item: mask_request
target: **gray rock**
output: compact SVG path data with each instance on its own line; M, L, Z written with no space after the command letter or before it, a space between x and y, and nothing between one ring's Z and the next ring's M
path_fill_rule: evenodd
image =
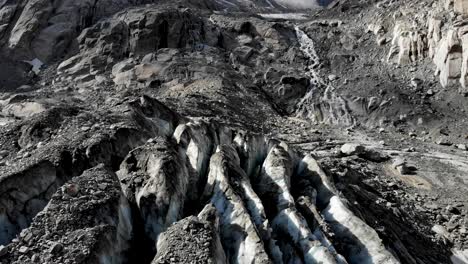
M467 145L465 144L457 144L457 146L456 147L461 150L467 151L468 149Z
M242 46L235 49L234 49L232 54L231 55L231 59L235 60L233 61L238 61L242 63L247 63L249 59L253 54L254 52L253 48L246 46Z
M50 245L49 252L53 255L58 254L63 249L63 245L60 243L54 243L51 247Z
M395 170L398 166L406 165L404 164L406 164L406 160L402 158L398 158L394 160L392 165Z
M29 248L25 246L21 246L18 250L19 253L24 254L28 252L29 250Z
M401 175L405 175L410 173L411 171L407 164L406 160L405 160L401 158L398 158L394 160L392 164L392 167L398 171Z
M364 146L358 144L354 144L346 143L348 144L344 144L340 149L341 153L346 156L357 155L364 153L366 149Z
M442 138L438 140L437 139L436 144L444 146L449 146L453 145L453 143L447 139L446 138Z
M34 263L38 263L40 260L40 258L38 254L35 254L31 257L31 261Z
M79 191L79 186L78 186L75 184L68 184L63 187L65 193L73 197L74 197L79 194L80 189Z

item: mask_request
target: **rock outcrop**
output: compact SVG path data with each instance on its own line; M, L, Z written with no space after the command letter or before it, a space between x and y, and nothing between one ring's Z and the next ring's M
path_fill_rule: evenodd
M427 9L417 13L411 10L404 16L395 21L391 46L386 60L401 65L420 62L426 58L431 58L436 67L435 75L439 76L440 82L443 87L452 86L460 86L459 90L462 94L466 94L467 70L466 47L467 37L465 36L467 32L465 23L462 17L450 17L446 15L442 3L436 4L434 8L430 10ZM464 0L455 1L446 1L445 5L445 9L452 10L461 14L466 14L468 5ZM381 33L374 32L377 36Z

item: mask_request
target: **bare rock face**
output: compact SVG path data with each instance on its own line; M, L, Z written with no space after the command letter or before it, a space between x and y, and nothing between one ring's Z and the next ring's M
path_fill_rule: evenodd
M455 79L460 78L461 74L462 56L462 47L456 31L450 30L445 37L441 41L437 50L434 56L434 61L437 67L440 72L440 81L443 86L447 86L450 79Z
M80 31L102 18L130 6L144 3L144 1L131 1L123 0L115 1L107 0L94 2L92 1L84 1L76 2L67 0L55 2L47 0L33 0L29 1L24 1L18 5L14 5L19 15L15 24L8 36L8 45L10 49L15 51L22 55L24 59L30 59L37 58L47 63L66 53L74 43L74 39Z
M42 262L57 263L61 262L80 263L125 263L125 252L129 247L129 242L132 232L132 221L130 207L122 192L116 175L103 166L98 167L85 171L82 175L71 180L61 187L52 197L46 209L37 215L29 228L23 230L17 240L7 246L7 253L2 256L2 262L9 263L35 263Z
M113 58L116 62L129 54L136 55L147 54L163 48L183 48L195 45L203 45L216 46L220 41L221 36L215 27L208 27L209 22L200 18L187 9L155 9L148 11L142 8L137 8L126 12L114 14L114 18L102 21L83 31L77 39L81 53L61 63L58 69L70 74L98 74L95 69L100 69L113 63L106 58ZM134 73L138 76L147 74L148 66L140 65L147 68L136 69ZM120 75L129 73L121 70ZM120 77L116 74L116 78Z
M394 24L393 35L391 46L387 58L387 62L396 63L402 65L420 62L426 58L431 58L436 67L435 75L439 76L440 83L443 87L452 86L461 86L459 90L462 94L465 94L466 86L467 67L466 52L466 28L464 23L458 18L448 17L446 12L453 10L460 14L466 14L467 10L467 3L463 0L445 1L443 8L442 1L435 4L433 9L425 9L418 13L413 10L406 10L405 15L397 19ZM381 33L374 32L377 36Z

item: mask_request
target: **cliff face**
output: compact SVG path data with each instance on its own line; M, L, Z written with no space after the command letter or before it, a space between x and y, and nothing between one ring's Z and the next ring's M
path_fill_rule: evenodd
M461 1L447 1L438 3L434 3L432 7L416 11L410 7L406 7L407 14L396 20L395 26L393 32L392 47L388 55L388 60L401 64L406 64L427 58L431 59L436 68L435 75L439 76L440 83L443 87L452 86L459 86L459 92L466 95L466 78L467 74L466 49L466 28L463 22L463 16L468 14L467 2ZM418 15L421 19L418 21L411 18Z
M100 0L96 1L0 0L0 263L402 263L466 263L467 253L468 204L467 113L468 39L467 34L468 1L444 1L324 1L236 0L172 1Z

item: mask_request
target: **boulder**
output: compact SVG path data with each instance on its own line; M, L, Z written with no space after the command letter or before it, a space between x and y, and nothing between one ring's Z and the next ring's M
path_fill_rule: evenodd
M465 144L457 144L457 146L456 147L461 150L467 151L468 149L467 145Z
M446 138L441 138L437 140L436 143L436 144L444 146L450 146L454 144Z
M363 146L358 144L354 144L349 143L345 144L340 148L340 152L344 155L346 156L359 155L365 152L366 148Z
M401 175L405 175L410 174L412 170L410 169L412 168L408 167L406 160L405 160L401 158L398 158L393 161L392 167L398 171Z

